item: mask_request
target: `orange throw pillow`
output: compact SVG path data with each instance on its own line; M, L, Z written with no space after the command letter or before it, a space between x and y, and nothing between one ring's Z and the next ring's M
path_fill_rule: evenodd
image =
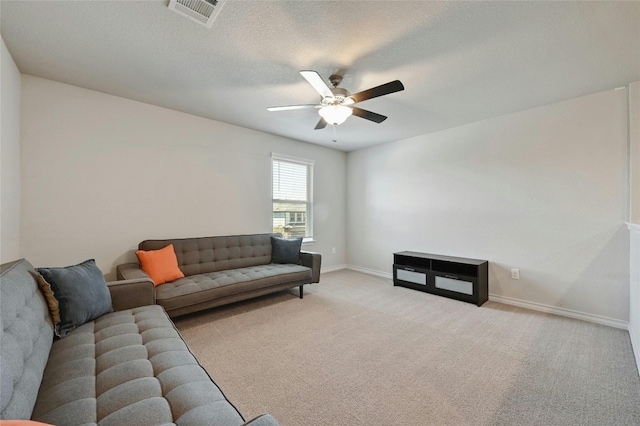
M184 275L178 266L177 258L172 243L167 246L158 250L152 250L146 251L137 249L136 254L140 262L142 268L145 273L150 276L156 286L184 277Z

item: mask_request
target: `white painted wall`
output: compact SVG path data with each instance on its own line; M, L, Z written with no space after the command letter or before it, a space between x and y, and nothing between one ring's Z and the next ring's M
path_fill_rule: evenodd
M0 37L1 44L0 51L0 166L0 263L4 263L21 258L20 241L20 215L21 195L20 162L20 113L21 91L21 75L4 42Z
M323 253L323 268L344 264L346 255L345 229L346 217L345 195L346 153L292 140L27 75L22 75L22 252L35 266L63 266L94 258L109 280L115 277L115 265L134 260L137 244L145 239L271 232L271 152L315 160L314 177L314 231L316 243L303 248ZM337 255L331 255L331 247L336 247Z
M630 199L631 208L629 228L630 234L630 296L629 331L638 369L640 370L640 82L635 82L629 85L629 131L630 165L630 186L631 190Z
M627 92L612 90L443 131L349 153L347 161L348 263L359 268L391 274L394 251L410 250L490 260L489 291L493 295L597 317L625 326L629 316L629 235L625 222L628 213L627 178ZM510 279L510 268L520 268L521 280Z
M640 81L629 84L629 124L630 178L630 222L640 224Z
M630 249L630 298L629 331L632 345L638 368L640 371L640 224L630 224L628 225L631 236Z
M626 172L627 156L626 92L609 91L344 155L344 153L26 75L22 75L22 212L13 215L21 223L20 252L38 266L69 265L93 256L110 280L118 263L135 260L134 249L141 239L268 232L270 227L270 153L276 152L315 160L316 244L305 248L323 253L323 268L338 267L346 263L367 270L390 274L393 252L405 249L490 259L490 290L493 295L576 311L624 322L629 319L629 234L624 224L628 208ZM510 267L521 269L522 280L514 281L508 277ZM20 177L13 190L20 195Z

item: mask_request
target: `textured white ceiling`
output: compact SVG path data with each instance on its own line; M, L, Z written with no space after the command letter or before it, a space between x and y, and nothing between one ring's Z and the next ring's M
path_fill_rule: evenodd
M168 1L0 1L1 34L21 72L267 132L347 151L418 135L616 87L640 80L640 2L553 2L307 1L227 1L210 30L168 10ZM403 81L405 91L366 101L358 106L390 117L380 125L353 116L337 129L338 143L331 143L333 129L313 130L319 118L316 110L267 112L268 106L319 102L319 96L297 71L312 68L326 78L337 71L345 75L341 86L353 93L397 79Z

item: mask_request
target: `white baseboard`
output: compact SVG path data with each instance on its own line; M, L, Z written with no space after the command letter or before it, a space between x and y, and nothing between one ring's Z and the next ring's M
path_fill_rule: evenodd
M638 334L638 330L636 330L632 327L629 327L629 331L632 347L636 362L637 367L639 372L640 372L640 337Z
M346 268L347 269L359 272L365 273L371 275L380 277L388 279L393 279L393 274L379 271L361 267L352 265L347 265Z
M327 273L336 271L344 269L347 269L347 265L346 265L342 264L344 265L339 265L327 267L321 267L321 274L323 273Z
M489 300L497 302L516 306L538 311L581 320L604 325L625 330L629 330L629 322L596 315L548 305L516 299L498 295L490 294ZM346 269L355 271L388 279L393 279L392 273L383 272L353 265L343 265L338 269ZM636 340L632 337L632 342L639 367L640 365L640 341L640 336L636 336Z
M602 316L552 306L508 297L491 294L489 296L489 300L497 302L516 306L538 311L581 320L604 325L616 328L627 330L629 329L629 323L626 321L618 320Z

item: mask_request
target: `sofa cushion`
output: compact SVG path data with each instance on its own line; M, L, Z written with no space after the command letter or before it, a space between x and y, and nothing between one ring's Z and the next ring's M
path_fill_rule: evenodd
M177 260L173 245L171 244L157 250L137 250L136 254L143 270L152 280L156 286L184 277L184 275L178 266Z
M44 298L38 289L35 277L37 272L27 260L22 260L1 266L0 275L0 345L1 349L0 356L0 419L30 419L36 400L38 389L53 341L53 324Z
M271 262L274 263L287 264L285 263L300 264L300 251L302 243L302 238L297 238L289 239L273 236L271 237L272 249L272 255Z
M134 424L210 424L241 425L244 419L227 399L190 352L161 307L156 305L111 313L78 327L65 338L54 343L32 418L39 421L56 424L92 424L111 425Z
M104 277L92 258L77 265L65 267L43 268L37 268L37 270L51 286L59 305L60 322L55 325L55 331L58 336L63 337L77 327L104 314L112 311L111 297Z
M205 301L232 295L287 282L310 282L312 273L311 269L305 266L289 264L269 264L188 276L184 278L163 285L156 288L156 301L168 311L200 303Z

